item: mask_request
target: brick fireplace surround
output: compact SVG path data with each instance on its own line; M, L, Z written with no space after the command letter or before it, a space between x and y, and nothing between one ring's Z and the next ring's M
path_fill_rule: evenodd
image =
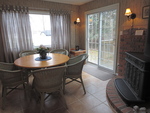
M146 31L145 29L141 29L139 30L144 30L144 31L143 35L135 35L135 31L138 29L134 28L136 29L131 29L125 30L123 31L123 35L120 35L120 43L119 56L119 60L118 75L120 76L124 76L125 72L125 67L126 63L125 59L126 55L125 52L144 52L145 43L146 37Z
M119 56L119 60L118 75L117 77L110 80L108 84L107 83L106 92L107 98L109 102L113 109L118 113L133 113L133 109L131 108L135 105L127 106L127 105L123 100L118 93L114 84L114 80L117 78L123 78L125 73L125 69L126 63L125 59L126 55L125 52L144 52L145 43L146 37L146 29L141 29L139 30L144 30L144 31L143 35L135 35L135 31L139 29L133 28L135 29L131 28L133 29L124 30L122 35L120 35L120 43ZM140 107L146 107L147 109L147 113L150 113L150 101L149 103L138 105Z

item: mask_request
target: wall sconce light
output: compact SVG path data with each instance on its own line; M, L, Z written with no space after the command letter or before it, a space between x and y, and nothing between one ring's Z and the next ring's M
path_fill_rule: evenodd
M80 22L80 18L77 18L75 22L74 20L74 24L79 24Z
M125 14L126 17L127 15L128 20L133 19L137 18L136 17L136 14L131 12L130 8L127 8Z

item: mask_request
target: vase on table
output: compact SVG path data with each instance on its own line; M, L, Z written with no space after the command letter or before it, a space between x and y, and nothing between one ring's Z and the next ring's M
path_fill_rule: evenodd
M43 52L38 53L40 54L40 58L42 59L46 59L47 57L47 53L43 51Z

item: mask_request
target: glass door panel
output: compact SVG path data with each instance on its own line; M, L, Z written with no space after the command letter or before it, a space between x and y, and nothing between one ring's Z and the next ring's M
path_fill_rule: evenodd
M92 14L88 15L88 29L87 27L88 33L88 41L87 46L88 54L89 56L88 61L93 63L98 64L98 55L99 41L99 13L95 13L97 14Z
M116 31L116 10L112 10L108 11L102 12L100 14L100 30L99 45L100 43L99 50L99 66L101 66L112 70L113 68L114 63L115 51L115 47Z

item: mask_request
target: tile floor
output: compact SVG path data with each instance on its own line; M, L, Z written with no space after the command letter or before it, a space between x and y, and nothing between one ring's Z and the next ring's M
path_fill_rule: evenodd
M83 78L87 94L86 92L85 96L82 87L82 85L76 82L73 82L67 85L66 86L66 90L65 97L68 107L66 110L63 104L60 100L56 94L52 94L50 97L45 100L45 104L43 113L113 113L112 109L109 106L106 96L106 86L109 80L105 81L103 81L84 72L83 73ZM31 100L26 96L23 90L16 90L7 96L6 108L3 111L1 108L1 87L0 90L0 113L39 113L40 105L37 101L35 93L32 90L31 95ZM30 84L32 81L32 75L30 78Z

